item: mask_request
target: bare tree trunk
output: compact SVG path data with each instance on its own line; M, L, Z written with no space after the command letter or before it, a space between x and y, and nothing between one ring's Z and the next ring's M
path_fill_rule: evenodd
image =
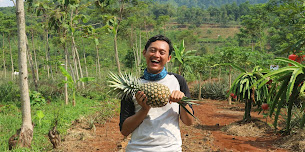
M26 48L28 55L27 53L29 62L31 68L33 80L35 88L35 91L38 91L38 87L36 78L35 73L34 66L33 65L33 61L31 53L28 48L28 41L26 36L26 42L27 50Z
M72 42L73 44L76 57L76 58L78 65L80 73L80 78L83 78L83 74L81 65L78 51L76 45L73 35L73 32L72 35ZM84 87L84 82L81 82L82 84L83 89L85 86Z
M48 35L48 31L46 28L46 54L47 68L47 74L49 79L50 77L50 71L49 60L48 56L49 50Z
M139 68L140 70L139 63L139 53L137 36L137 32L135 32L136 36L135 34L135 46L136 44L135 49L135 56L136 60L135 58L136 69L136 73L139 75L140 75L140 71Z
M202 89L201 84L201 73L199 73L199 89L198 100L201 100Z
M101 68L99 60L99 52L98 45L96 45L97 57L97 64L96 62L97 66L98 74L98 78L102 77L101 76L101 70L100 72Z
M12 55L11 42L10 37L10 33L8 38L9 40L9 46L10 52L11 62L12 76L12 80L14 80L14 70L15 72L14 68L14 64Z
M221 77L221 70L222 72L221 67L219 67L218 82L220 83L221 79L220 81Z
M211 84L212 80L212 68L210 68L209 71L209 81Z
M148 41L149 36L147 28L147 24L145 20L144 23L146 35L146 41Z
M77 50L76 45L74 39L74 34L72 30L71 34L72 42L72 53L74 64L75 72L76 76L76 80L79 80L79 74L77 62L76 55ZM73 26L73 21L72 23L74 11L73 10L72 8L70 15L70 26L74 27ZM76 83L77 83L78 88L80 86L80 82L73 81Z
M72 60L73 58L72 64L74 64L75 77L74 82L78 84L77 85L79 88L79 84L81 83L77 83L77 81L78 79L79 81L79 76L78 67L76 59L75 51L75 47L73 45L75 44L72 43L72 49L71 47L72 55Z
M133 47L134 58L135 64L136 68L135 66L136 75L139 76L138 69L138 67L137 62L138 64L137 59L137 54L136 51L138 50Z
M252 47L252 51L254 51L254 43L252 39L251 41Z
M19 75L20 83L19 81L21 99L22 119L22 124L21 129L17 138L16 139L18 140L16 145L13 145L9 144L9 148L12 148L18 145L18 147L26 147L30 148L33 137L33 127L31 117L31 111L29 94L28 79L27 65L26 48L26 42L25 25L24 4L23 0L17 0L16 13L17 17L18 35L18 39L19 61ZM17 133L18 135L18 130Z
M87 66L85 52L84 54L84 61L85 65L86 77L88 77L88 73Z
M230 66L229 68L229 88L231 88L232 83L231 76L231 72L232 68ZM230 106L232 103L232 99L230 95L228 98L228 102Z
M76 105L75 102L75 97L74 99L75 95L73 90L72 93L73 93L72 98L72 105L75 106ZM69 64L71 69L73 69L71 64ZM74 83L76 82L75 80ZM72 71L72 73L73 73L73 72Z
M84 43L82 38L82 44L83 48L84 56L85 67L86 77L88 77L88 72L87 68L86 57L85 52L86 52L84 48Z
M65 56L65 70L68 71L68 63L69 65L68 60L68 53L65 43L62 45L64 46ZM65 94L65 104L68 105L68 86L66 82L64 86ZM67 77L65 77L65 81L67 82Z
M4 42L4 32L3 34L3 58L4 72L4 78L6 78L6 65L5 54L5 50L4 45L5 47Z
M116 62L119 74L120 73L121 73L120 65L118 53L117 44L117 34L114 34L114 43L115 57Z
M35 48L34 41L34 33L32 29L32 45L34 56L35 67L36 79L39 80L38 70L37 61Z
M138 58L138 65L139 75L141 72L141 66L140 68L141 60L141 50L142 52L141 43L141 31L140 29L139 41L139 45Z

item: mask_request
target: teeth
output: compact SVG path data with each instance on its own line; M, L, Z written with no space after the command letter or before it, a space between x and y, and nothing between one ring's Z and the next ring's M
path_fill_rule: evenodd
M152 60L152 62L157 62L158 63L160 61L156 60Z

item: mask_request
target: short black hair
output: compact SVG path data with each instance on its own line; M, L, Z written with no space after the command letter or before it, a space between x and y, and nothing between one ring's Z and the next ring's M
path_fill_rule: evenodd
M147 50L151 43L152 43L158 40L164 41L168 43L169 47L169 55L171 55L171 54L174 49L170 40L170 39L165 36L161 35L156 35L152 37L147 41L147 42L145 46L145 50Z

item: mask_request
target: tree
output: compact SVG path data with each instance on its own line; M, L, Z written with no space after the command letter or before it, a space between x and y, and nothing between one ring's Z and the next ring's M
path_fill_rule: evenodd
M201 84L202 79L202 75L206 74L207 72L208 74L208 67L209 69L211 68L207 66L208 60L207 61L206 57L195 56L191 61L190 64L191 68L192 66L192 71L194 72L198 79L199 89L198 96L198 100L201 100L202 82Z
M304 14L305 5L303 0L270 0L266 5L266 9L270 17L269 18L268 27L270 27L268 31L269 35L268 38L270 46L271 46L270 51L280 54L287 53L285 52L302 51L300 50L295 50L294 45L300 40L304 39L305 35L305 31L304 26L305 23ZM301 49L300 47L296 49Z
M97 4L98 4L97 7L100 8L101 13L108 13L108 15L105 15L106 21L106 23L109 29L109 32L113 34L114 46L115 58L119 74L121 71L119 57L119 55L117 45L117 38L121 22L127 17L130 12L130 10L131 6L135 6L138 4L137 0L121 0L117 1L107 0L96 0Z
M10 58L11 62L12 76L12 81L14 78L13 72L15 71L14 66L13 55L11 45L11 38L14 34L16 31L16 23L15 19L16 21L16 16L12 15L13 16L8 16L4 17L4 19L3 23L6 30L3 31L6 33L6 34L9 44Z
M49 3L51 2L45 0L43 1L36 1L35 5L34 3L33 5L33 0L29 0L27 1L29 5L29 10L36 14L38 16L42 15L43 17L41 25L43 27L45 36L44 35L45 45L45 53L46 59L47 75L49 79L50 77L50 71L53 79L53 75L52 68L49 61L50 59L50 54L49 49L50 51L49 42L49 30L48 23L50 15L47 13L50 13L50 7L52 7L52 3Z
M5 52L5 47L4 49L5 44L4 46L5 40L4 42L5 38L5 30L4 32L5 28L3 24L3 22L0 22L0 32L2 33L3 39L2 37L3 41L2 47L3 51L2 49L3 64L4 74L4 78L6 78L6 67ZM0 21L3 21L4 20L4 16L2 12L0 12Z
M243 30L240 31L243 32L247 34L251 38L252 48L252 52L254 49L254 44L255 42L259 44L260 44L261 51L262 49L263 51L263 46L262 42L264 42L264 40L262 39L265 34L264 32L268 18L266 10L264 4L258 4L251 7L250 6L250 11L248 14L241 17L242 20Z
M19 71L20 71L19 75L20 83L19 85L21 94L22 124L21 128L17 133L10 138L10 141L14 141L14 136L17 137L17 142L15 142L15 144L10 145L10 149L17 146L30 148L33 137L33 127L31 117L31 111L29 93L28 81L27 62L26 40L25 23L24 1L22 0L17 0L16 3L16 10L18 33L18 39L19 61Z

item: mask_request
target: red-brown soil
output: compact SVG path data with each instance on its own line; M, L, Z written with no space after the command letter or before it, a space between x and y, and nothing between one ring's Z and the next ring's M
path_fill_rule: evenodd
M198 105L194 105L195 114L198 119L192 126L186 126L181 123L181 134L183 142L182 149L186 152L201 152L210 151L233 152L244 152L248 151L255 152L266 152L272 151L281 152L288 151L288 149L280 149L275 146L277 139L281 137L268 130L264 132L255 131L253 127L249 129L237 129L239 133L238 135L229 135L230 133L222 131L224 127L243 119L243 103L236 103L230 106L226 101L204 100ZM95 124L95 128L91 129L86 128L81 122L70 129L68 134L65 138L60 148L54 151L93 151L110 152L123 151L128 142L128 138L125 138L120 134L118 125L120 117L116 116L109 120L104 124ZM260 123L264 123L266 120L262 115L258 115L257 112L252 112L251 115L253 119L258 119ZM251 135L251 131L256 134Z

